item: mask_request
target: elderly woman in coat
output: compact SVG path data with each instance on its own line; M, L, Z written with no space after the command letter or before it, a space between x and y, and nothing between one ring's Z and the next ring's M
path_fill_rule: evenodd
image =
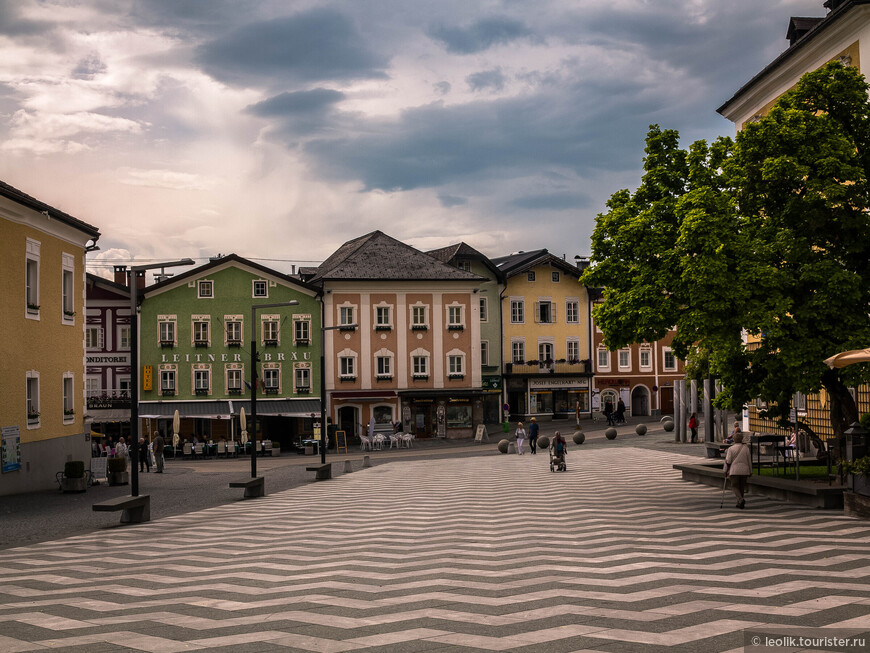
M727 450L725 461L725 475L731 479L731 487L738 500L736 507L742 509L745 505L745 493L749 478L752 474L751 457L751 449L743 443L743 432L738 432L733 435L733 445Z

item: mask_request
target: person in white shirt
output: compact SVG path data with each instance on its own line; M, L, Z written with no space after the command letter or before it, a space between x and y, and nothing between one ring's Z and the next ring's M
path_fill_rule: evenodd
M516 433L516 442L518 456L523 454L523 446L526 436L526 432L524 428L522 422L518 422Z

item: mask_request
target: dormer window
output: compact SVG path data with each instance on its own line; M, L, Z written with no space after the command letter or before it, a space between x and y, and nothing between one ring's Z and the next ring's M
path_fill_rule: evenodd
M198 289L198 298L214 298L213 287L213 281L207 280L200 280L197 285Z

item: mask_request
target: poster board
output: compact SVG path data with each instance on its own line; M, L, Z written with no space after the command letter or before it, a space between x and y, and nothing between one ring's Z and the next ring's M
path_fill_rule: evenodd
M91 477L97 479L103 479L107 478L107 457L92 457L90 463Z
M336 440L336 452L339 453L343 450L346 454L348 450L347 447L346 433L342 430L340 430L335 432Z
M15 471L21 469L20 444L20 433L19 428L16 424L15 426L8 426L0 428L0 461L0 467L3 473Z
M476 429L475 437L475 441L480 442L485 441L489 441L488 435L485 424L479 424Z

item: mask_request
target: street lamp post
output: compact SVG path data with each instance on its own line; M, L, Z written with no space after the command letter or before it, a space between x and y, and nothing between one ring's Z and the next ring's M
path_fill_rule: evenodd
M257 392L257 380L258 376L256 366L259 356L257 350L256 312L261 309L294 306L300 303L296 300L292 300L288 302L266 304L252 305L251 310L251 400L251 415L250 415L252 439L251 444L251 477L256 479L257 473L257 466L256 461L257 453L256 449L257 439L256 426L257 414L256 410Z
M319 446L321 455L321 464L326 465L326 445L328 441L327 434L328 434L326 422L327 410L326 401L325 346L325 332L340 329L355 329L358 324L341 325L328 327L324 326L325 310L323 310L321 317L321 343L320 366L320 384L321 406L320 418L321 428L321 438Z
M138 401L139 397L138 342L138 273L151 269L181 266L190 266L195 265L194 261L188 258L183 260L134 266L130 267L129 283L131 302L131 332L130 336L131 348L130 358L131 362L130 390L131 402L130 453L131 467L131 496L138 496L138 458L139 420Z

